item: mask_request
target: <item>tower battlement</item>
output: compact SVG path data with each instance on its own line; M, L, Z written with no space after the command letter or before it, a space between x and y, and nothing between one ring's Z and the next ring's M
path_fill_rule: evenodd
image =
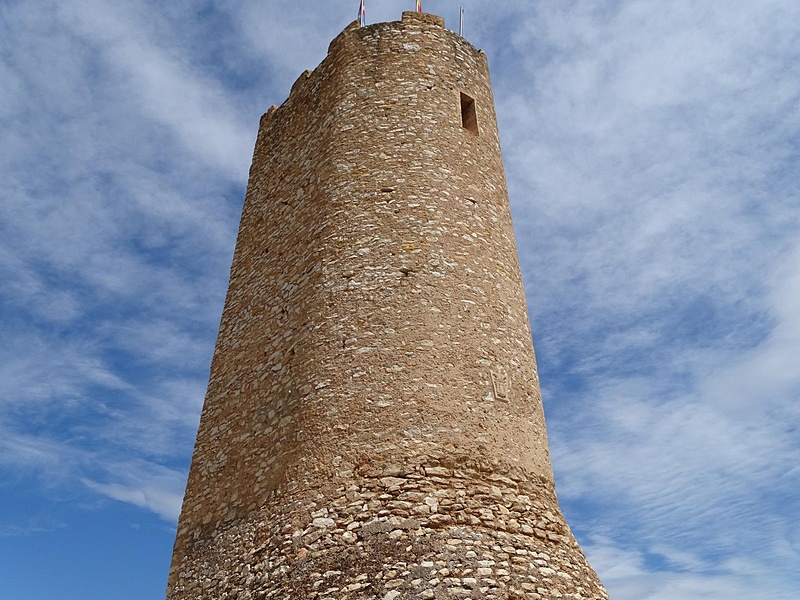
M286 101L261 118L223 314L176 541L168 589L169 599L200 598L550 598L543 590L575 598L607 598L560 514L555 494L533 347L513 233L486 56L432 15L408 12L401 21L360 27L351 24L333 41L323 63L299 77Z

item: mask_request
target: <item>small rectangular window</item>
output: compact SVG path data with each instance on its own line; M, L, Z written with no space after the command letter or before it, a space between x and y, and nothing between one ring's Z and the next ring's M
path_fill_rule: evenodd
M463 93L460 94L461 113L462 127L475 134L478 134L478 127L475 103L475 100L469 96Z

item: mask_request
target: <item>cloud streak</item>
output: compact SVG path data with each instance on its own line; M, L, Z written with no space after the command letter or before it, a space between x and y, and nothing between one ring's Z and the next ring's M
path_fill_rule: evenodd
M797 34L786 24L799 15L790 4L713 6L684 1L666 7L647 2L594 5L581 2L559 7L549 5L515 22L504 60L524 67L527 79L495 83L514 212L533 321L560 496L579 536L614 536L597 547L599 569L615 598L748 597L759 577L740 577L741 572L771 573L774 589L757 597L788 597L796 583L791 566L798 559L798 543L788 532L797 530L800 507L795 497L800 356L796 325L798 190L791 174L796 172L798 120ZM630 570L603 565L603 553L625 553ZM692 567L663 558L685 556Z
M186 480L184 472L161 467L154 464L130 461L132 462L116 465L114 472L115 483L103 483L84 478L82 481L88 488L113 500L131 504L153 512L166 520L176 522L179 515Z

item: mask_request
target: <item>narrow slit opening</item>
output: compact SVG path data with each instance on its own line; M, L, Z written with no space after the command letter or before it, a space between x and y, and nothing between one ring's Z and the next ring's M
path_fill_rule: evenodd
M461 92L460 96L462 128L466 129L474 134L478 134L478 127L475 100L471 97Z

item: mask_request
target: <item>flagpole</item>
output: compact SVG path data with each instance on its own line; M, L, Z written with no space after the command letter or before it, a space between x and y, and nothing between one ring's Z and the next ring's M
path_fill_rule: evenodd
M463 37L464 14L464 7L460 7L459 29L459 35Z

